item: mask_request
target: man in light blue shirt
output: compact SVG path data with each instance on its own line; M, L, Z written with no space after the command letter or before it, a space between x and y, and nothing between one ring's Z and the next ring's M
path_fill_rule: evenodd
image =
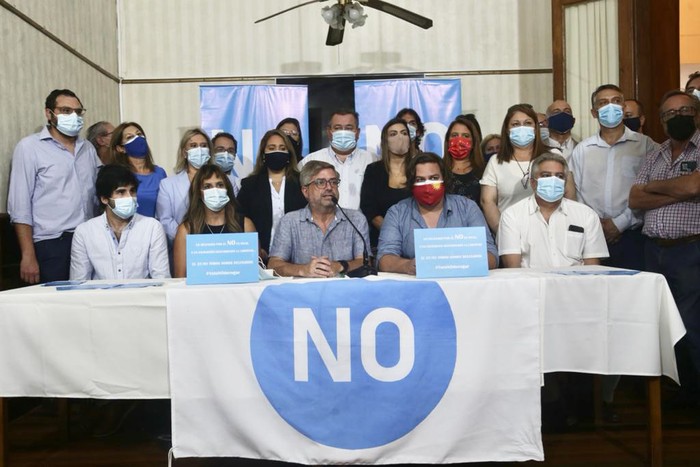
M107 165L100 170L96 182L96 191L104 210L103 214L79 225L75 231L72 242L70 280L170 278L166 235L162 226L156 219L136 213L137 205L136 196L138 181L135 175L126 167L119 165Z
M496 247L481 210L472 200L460 195L445 194L445 179L447 175L442 158L432 153L422 153L411 161L407 169L407 186L412 187L413 196L397 203L388 210L381 228L378 247L377 261L380 271L410 274L416 275L414 236L414 229L458 227L484 227L486 233L489 269L496 268L498 255Z
M94 216L96 207L95 180L100 161L92 144L79 137L85 110L77 96L70 89L53 90L47 98L45 104L46 127L40 132L24 138L17 145L13 155L8 198L8 212L16 232L21 252L20 278L29 284L68 279L70 266L70 251L73 231L81 223Z
M300 174L301 191L309 203L305 208L287 213L279 222L270 251L268 266L282 276L319 277L331 277L348 272L362 266L364 245L369 245L368 225L365 217L359 210L345 209L346 217L336 206L338 199L338 186L341 181L333 165L322 161L311 161L305 165ZM361 233L362 237L353 229L350 220Z

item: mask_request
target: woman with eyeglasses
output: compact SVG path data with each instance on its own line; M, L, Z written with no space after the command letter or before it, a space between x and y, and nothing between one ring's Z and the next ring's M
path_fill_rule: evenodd
M451 173L451 182L447 189L447 193L462 195L472 200L480 206L481 187L479 182L484 172L485 164L482 154L479 133L472 121L460 116L450 123L445 136L443 153L446 169Z
M289 117L280 121L275 129L282 131L289 139L290 143L297 160L298 161L303 158L302 150L303 152L303 140L299 121L295 118Z
M366 167L361 189L360 208L365 215L370 226L370 243L372 250L376 250L380 231L385 215L389 208L398 202L410 196L410 191L406 185L406 166L415 154L414 147L411 143L409 125L401 118L395 118L388 121L382 129L380 146L381 160L371 163Z
M212 145L210 138L202 129L194 128L186 131L181 139L177 154L176 175L166 178L161 181L156 204L156 216L164 227L169 243L173 242L179 225L182 221L189 205L188 192L191 182L199 169L209 162Z
M186 253L186 238L188 234L215 234L248 232L252 230L244 228L243 217L239 211L234 195L231 181L221 168L214 164L206 164L201 167L195 175L188 191L189 205L182 222L178 227L173 249L174 271L173 277L186 277L187 268Z
M501 142L499 151L496 157L492 157L489 161L480 182L481 186L481 205L488 224L492 232L496 233L499 225L501 211L532 194L532 190L530 186L530 162L549 149L542 142L538 128L538 117L532 107L526 104L518 104L510 107L503 121L501 132Z
M156 203L161 181L167 177L165 170L154 164L151 151L143 129L137 122L123 122L113 130L109 146L111 156L116 163L127 167L134 173L139 182L137 190L137 212L142 215L155 218L156 210Z
M261 140L256 159L255 167L251 175L242 180L242 185L238 197L238 202L247 227L258 232L258 241L262 259L266 261L269 250L278 222L285 213L303 208L306 204L306 200L302 194L296 157L290 140L282 130L269 130Z

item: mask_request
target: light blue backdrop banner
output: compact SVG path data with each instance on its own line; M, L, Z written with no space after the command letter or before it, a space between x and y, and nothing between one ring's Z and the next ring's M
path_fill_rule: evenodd
M355 81L355 107L360 116L360 124L363 130L358 145L379 154L381 131L385 123L396 115L399 110L408 107L416 110L424 124L426 129L422 144L422 149L442 155L443 141L447 127L452 120L461 113L461 83L460 79L436 80L407 79L405 80L383 80Z
M287 117L293 117L299 120L301 127L304 144L303 153L308 154L308 87L299 85L292 86L258 85L232 85L228 86L200 86L201 127L211 136L221 131L230 132L238 141L238 156L234 164L235 174L242 178L252 171L260 141L265 132L276 127L279 121Z

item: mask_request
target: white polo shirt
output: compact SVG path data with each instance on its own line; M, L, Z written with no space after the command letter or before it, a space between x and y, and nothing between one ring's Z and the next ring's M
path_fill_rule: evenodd
M366 166L380 159L377 155L364 149L357 148L342 162L337 156L330 146L328 147L312 153L303 158L299 163L299 171L308 161L317 160L327 162L333 165L340 176L341 182L339 186L339 203L342 208L347 209L359 209L360 205L360 194Z
M502 214L497 235L498 250L500 255L521 254L521 268L546 268L582 265L584 259L597 258L607 258L609 254L599 218L593 210L584 204L562 198L560 205L551 215L548 223L544 220L534 194L508 208Z

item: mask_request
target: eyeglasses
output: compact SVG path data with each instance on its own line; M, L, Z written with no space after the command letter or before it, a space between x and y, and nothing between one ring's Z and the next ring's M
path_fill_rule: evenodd
M671 109L662 113L661 114L661 121L666 122L678 115L685 116L695 116L697 111L695 107L689 106L684 106L677 109Z
M288 136L293 136L295 137L299 135L299 132L295 130L294 130L282 129L284 130L280 130Z
M229 153L231 155L236 156L236 149L234 148L226 148L219 146L218 146L214 148L216 153L225 152Z
M88 109L80 108L62 107L58 107L54 109L54 114L58 114L69 115L73 113L75 113L79 116L80 116L84 115L87 110Z
M307 186L313 185L318 188L320 189L327 188L325 187L329 185L332 187L337 187L340 183L340 179L336 178L331 178L333 179L316 179L311 181Z

